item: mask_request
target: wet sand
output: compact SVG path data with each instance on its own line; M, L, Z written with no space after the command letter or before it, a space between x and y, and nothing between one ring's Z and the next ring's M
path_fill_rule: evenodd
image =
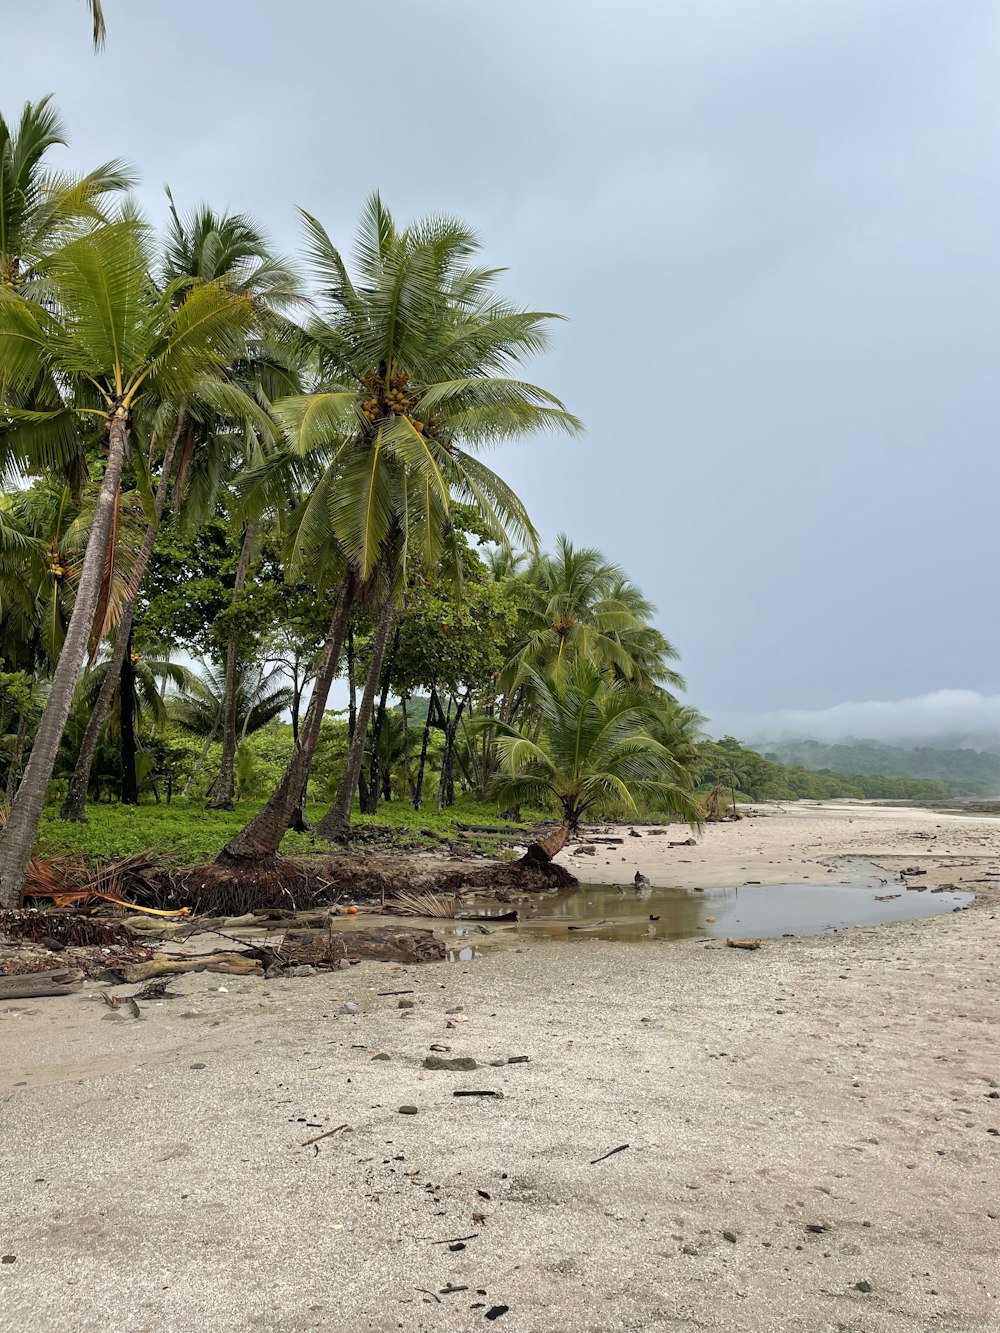
M754 953L693 941L522 943L466 965L362 965L347 972L274 982L193 973L173 983L182 999L145 1006L139 1022L110 1013L92 986L79 996L9 1003L0 1013L0 1258L0 1329L48 1331L315 1330L467 1330L492 1323L510 1333L702 1330L749 1333L986 1333L1000 1314L1000 1125L999 885L1000 822L914 811L808 807L708 830L698 847L667 848L664 835L631 839L612 855L587 858L599 875L691 887L825 876L827 856L869 857L891 869L921 864L931 880L977 890L969 912L806 939L770 940ZM481 1062L476 1071L425 1071L421 1062L435 1043ZM454 1098L455 1089L503 1092L503 1098ZM344 1123L349 1127L306 1147L306 1140ZM528 1063L492 1065L489 1061L528 1054Z

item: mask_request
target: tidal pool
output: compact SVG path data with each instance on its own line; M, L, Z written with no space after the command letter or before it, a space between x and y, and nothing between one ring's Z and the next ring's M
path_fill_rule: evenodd
M639 942L693 938L733 938L817 935L856 925L877 925L948 913L968 906L974 898L970 892L909 888L894 876L856 864L833 872L841 877L838 883L825 873L816 881L694 890L654 887L647 897L639 898L630 885L622 892L615 886L588 884L551 894L531 895L515 903L519 920L490 922L489 917L511 909L486 902L469 908L479 920L456 920L445 927L445 939L451 961L470 961L493 943L509 943L512 938L599 939Z

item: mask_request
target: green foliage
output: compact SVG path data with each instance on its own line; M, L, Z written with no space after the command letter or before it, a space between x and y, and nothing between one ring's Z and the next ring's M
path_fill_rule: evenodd
M706 791L719 782L725 792L734 787L738 796L752 801L849 798L858 799L939 800L948 795L945 786L939 782L873 773L862 773L829 769L809 770L801 764L785 767L774 759L747 748L731 736L718 741L705 741L700 744L697 770L699 784Z
M807 740L768 745L768 757L785 764L811 771L833 771L855 775L858 783L865 786L866 794L901 799L938 799L943 795L962 797L994 797L1000 790L1000 754L963 748L906 747L889 745L869 740L851 740L834 744ZM888 791L885 774L898 779ZM932 787L934 795L918 795ZM907 782L902 779L921 780Z
M574 665L546 677L525 668L540 725L529 730L496 721L488 724L496 736L502 771L494 792L501 805L554 800L570 829L575 829L585 814L615 807L637 816L640 799L656 801L658 807L693 823L701 817L692 793L693 745L682 745L683 721L663 715L675 706L606 673L587 660L578 658Z
M135 809L112 804L89 805L86 824L68 824L59 820L55 807L47 807L39 832L39 850L43 855L81 854L96 862L152 849L184 864L214 859L220 847L243 826L256 810L253 802L243 801L231 811L207 810L202 800L176 798L169 804L144 804ZM419 838L422 829L443 838L457 836L457 823L500 825L495 805L463 800L447 813L414 811L408 803L394 802L373 818L359 817L359 822L395 829L402 838ZM329 856L328 843L314 844L309 834L288 833L282 844L282 856ZM326 807L324 803L307 804L309 822L318 821Z

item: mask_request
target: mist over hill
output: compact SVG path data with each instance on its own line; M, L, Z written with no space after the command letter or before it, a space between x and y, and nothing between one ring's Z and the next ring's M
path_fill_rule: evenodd
M893 745L870 739L848 738L836 743L809 739L768 741L760 739L752 744L768 758L789 766L799 765L809 770L833 770L846 773L895 775L940 781L953 796L990 798L1000 796L1000 754L992 750L963 747Z

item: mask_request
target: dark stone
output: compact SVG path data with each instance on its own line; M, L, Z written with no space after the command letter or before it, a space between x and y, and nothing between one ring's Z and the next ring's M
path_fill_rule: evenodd
M493 1321L501 1317L509 1311L509 1306L505 1305L497 1305L488 1309L484 1317L487 1321Z
M201 1070L206 1068L206 1064L201 1062L197 1062L190 1065L190 1070Z
M382 1052L383 1053L378 1053L372 1057L372 1061L381 1061L385 1062L391 1060L389 1054Z
M862 1293L870 1293L873 1289L871 1284L866 1280L862 1280L854 1284L854 1289Z
M448 1057L429 1055L423 1059L423 1067L432 1070L447 1070L462 1071L473 1070L478 1067L475 1059L470 1057Z
M418 1107L411 1105L403 1105L398 1108L398 1113L404 1115L416 1115L418 1112Z
M416 1007L416 1001L406 998L398 1000L398 1009L412 1009Z
M0 1264L13 1264L16 1260L16 1256L12 1254L7 1254L0 1257Z
M733 1244L737 1244L738 1237L736 1233L732 1231L727 1230L722 1232L722 1235L725 1240Z

